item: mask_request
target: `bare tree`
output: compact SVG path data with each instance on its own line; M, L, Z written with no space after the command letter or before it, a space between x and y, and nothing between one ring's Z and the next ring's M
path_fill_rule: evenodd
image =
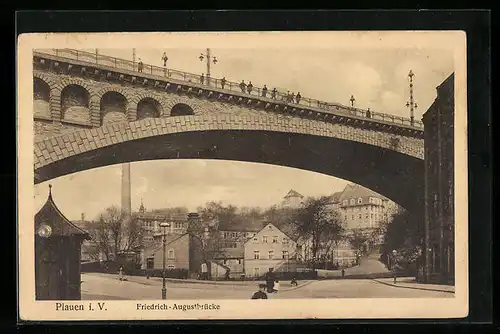
M139 221L125 214L116 206L111 206L101 213L97 221L93 223L91 229L88 231L96 247L94 252L93 257L99 257L101 253L107 261L112 260L117 260L119 255L139 252L143 245L143 230Z
M216 220L205 221L201 218L196 221L192 221L189 225L187 232L194 241L192 246L198 249L195 250L200 253L203 261L207 261L212 260L224 253L222 249L223 247L223 241L217 228Z
M310 241L310 253L313 261L312 264L329 251L334 244L336 240L340 240L343 232L342 219L340 215L330 204L331 200L328 196L317 197L310 197L306 199L303 206L296 211L293 220L297 233L305 239Z

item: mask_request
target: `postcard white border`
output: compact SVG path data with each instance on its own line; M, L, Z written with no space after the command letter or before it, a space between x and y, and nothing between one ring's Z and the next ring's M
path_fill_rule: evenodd
M360 32L309 32L157 33L66 33L24 34L19 36L17 69L18 79L17 137L18 143L18 179L19 295L19 313L21 320L136 320L235 319L354 319L387 318L460 318L468 315L468 218L467 159L466 34L461 31L390 31ZM32 50L36 48L121 48L132 45L138 48L156 48L160 39L162 43L179 48L196 48L200 45L209 45L214 48L277 48L295 48L297 44L302 48L330 48L331 44L338 48L393 48L397 47L414 48L438 48L450 50L454 55L455 81L455 255L456 281L454 298L372 298L314 299L256 301L252 300L214 300L181 301L167 300L168 304L189 304L193 302L221 305L219 310L201 311L136 311L137 303L160 303L164 301L105 301L107 311L95 312L90 311L68 312L55 311L55 301L35 301L34 260L34 196L32 90ZM67 301L66 304L88 304L88 301Z

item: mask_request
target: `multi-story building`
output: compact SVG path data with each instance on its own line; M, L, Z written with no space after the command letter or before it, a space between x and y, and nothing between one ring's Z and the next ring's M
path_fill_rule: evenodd
M424 140L425 154L425 217L424 230L425 234L424 269L424 279L429 282L454 283L454 164L454 74L451 74L442 84L437 87L437 98L423 116L423 121L425 128Z
M304 196L296 191L292 189L284 196L282 203L283 208L284 207L293 208L297 208L301 206L302 205L304 200Z
M287 266L290 266L290 261L294 262L296 258L297 243L294 237L286 234L271 223L267 223L264 227L251 238L245 242L244 249L244 266L246 277L261 277L271 268L275 271L288 270Z
M368 189L356 184L348 184L338 198L337 204L336 204L343 219L346 229L357 229L368 230L377 228L381 222L388 220L390 209L394 204L384 197Z

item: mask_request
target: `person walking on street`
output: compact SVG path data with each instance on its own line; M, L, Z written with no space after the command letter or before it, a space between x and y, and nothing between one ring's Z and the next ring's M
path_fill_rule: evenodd
M268 293L272 293L274 289L275 275L273 271L273 268L269 268L269 270L266 274L265 277L266 281L267 291Z
M141 59L142 58L139 58L138 63L138 72L143 72L143 67L144 65Z
M277 91L277 89L275 88L273 88L271 97L272 99L276 99Z
M262 96L265 97L266 97L268 89L267 88L265 84L264 87L262 89Z
M120 266L119 271L119 280L122 281L123 281L123 268L124 267Z
M163 62L163 65L166 69L167 65L168 57L167 58L166 52L164 52L162 58L161 58Z
M200 78L200 83L203 84L204 84L204 78L205 80L204 74L203 72Z
M371 118L371 114L370 109L369 107L366 112L366 116L367 118Z
M296 96L296 103L299 104L300 104L301 96L299 91Z
M298 283L295 277L293 277L291 281L291 285L297 287L298 285Z
M206 263L207 262L203 262L201 265L201 275L202 273L201 278L203 280L207 280L208 278L208 267Z
M280 286L279 280L275 280L274 285L274 293L278 294L277 293L279 292Z
M245 85L244 80L242 80L239 86L240 86L241 91L244 93L245 93L246 83Z
M247 86L248 95L249 94L251 94L253 87L252 82L251 84L251 80Z
M259 290L252 295L251 299L268 299L266 292L265 293L266 285L264 284L259 284L258 286Z
M226 80L224 76L221 80L221 88L224 89L226 82Z

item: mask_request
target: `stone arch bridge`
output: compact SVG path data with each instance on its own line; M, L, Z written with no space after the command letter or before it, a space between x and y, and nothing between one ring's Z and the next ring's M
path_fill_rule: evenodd
M165 69L138 73L131 62L90 54L68 50L40 50L34 52L33 88L35 141L34 146L35 184L64 175L93 168L119 163L157 159L187 159L196 158L234 160L282 165L326 174L352 181L376 191L416 214L423 214L424 157L423 130L421 124L409 124L406 119L305 99L300 103L292 103L259 95L255 95L220 87L215 82L208 85L198 84L194 75Z

